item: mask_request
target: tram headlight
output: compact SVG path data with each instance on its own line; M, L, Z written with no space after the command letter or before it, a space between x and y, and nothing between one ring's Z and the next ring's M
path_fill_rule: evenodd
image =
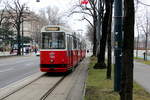
M52 63L55 61L52 59L49 61Z

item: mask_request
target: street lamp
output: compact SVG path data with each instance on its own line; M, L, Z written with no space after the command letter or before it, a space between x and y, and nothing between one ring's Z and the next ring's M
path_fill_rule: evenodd
M40 2L40 0L36 0L36 2Z

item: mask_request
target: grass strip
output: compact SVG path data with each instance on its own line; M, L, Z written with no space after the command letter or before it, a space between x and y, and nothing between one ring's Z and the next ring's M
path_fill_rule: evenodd
M150 65L150 61L148 60L146 61L145 62L143 58L135 57L134 56L135 61L149 65Z
M98 70L93 69L93 65L94 66L96 62L96 58L92 57L91 56L91 61L89 65L89 71L87 80L86 85L86 87L85 100L119 100L120 98L119 94L118 93L113 91L113 79L111 80L106 79L106 69L102 69ZM134 84L134 93L133 91L134 100L150 100L150 94L144 90L141 86L135 83ZM112 76L113 78L113 73Z

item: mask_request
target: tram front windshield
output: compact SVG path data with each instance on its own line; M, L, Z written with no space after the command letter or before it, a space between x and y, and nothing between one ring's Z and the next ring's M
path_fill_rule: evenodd
M65 34L62 32L52 32L48 33L42 33L42 49L65 49Z

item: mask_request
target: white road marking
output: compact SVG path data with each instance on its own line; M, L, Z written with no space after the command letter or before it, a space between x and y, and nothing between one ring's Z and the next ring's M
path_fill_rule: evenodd
M0 73L9 71L14 70L13 68L9 68L9 69L0 70Z
M34 64L32 63L27 63L26 66L30 66Z

